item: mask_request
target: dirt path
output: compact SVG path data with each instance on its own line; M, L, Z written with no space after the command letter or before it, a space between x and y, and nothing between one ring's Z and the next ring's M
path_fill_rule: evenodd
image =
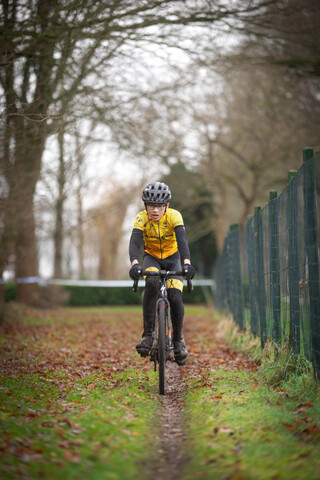
M162 408L162 414L159 422L161 426L158 439L161 446L155 457L150 460L149 478L153 480L183 480L188 463L188 459L185 452L188 438L184 424L184 402L183 397L188 388L183 378L192 378L201 380L202 385L206 385L206 377L208 373L217 369L240 370L256 370L256 365L246 356L229 348L222 340L216 330L208 321L199 322L199 318L187 317L184 330L189 352L189 360L184 368L180 368L174 363L167 363L167 395L159 398ZM159 465L159 459L163 460Z
M150 477L154 480L179 480L182 476L183 471L187 464L188 460L183 454L183 445L186 440L186 436L183 426L183 394L185 388L180 368L174 363L168 363L166 372L167 382L167 391L165 396L159 396L159 400L162 406L162 412L160 420L160 425L159 442L161 446L157 453L157 458L151 459L150 472ZM161 459L160 465L158 460Z
M6 421L6 429L0 449L6 461L2 469L13 478L58 478L50 474L52 467L62 480L70 478L70 470L81 472L71 478L99 478L99 469L111 468L110 479L143 478L155 480L184 480L188 478L228 478L238 480L253 478L257 468L255 461L259 457L260 473L270 472L268 478L319 479L320 466L314 450L320 446L320 427L312 399L288 394L282 389L268 389L262 385L256 372L257 366L245 355L230 349L219 335L220 326L209 309L190 307L185 319L184 333L190 357L185 367L167 363L167 396L158 395L154 375L150 375L151 364L135 354L135 346L141 329L141 311L126 309L63 309L51 312L23 311L16 320L0 326L0 335L4 337L0 367L2 409L0 420ZM299 476L283 476L287 469L299 469Z

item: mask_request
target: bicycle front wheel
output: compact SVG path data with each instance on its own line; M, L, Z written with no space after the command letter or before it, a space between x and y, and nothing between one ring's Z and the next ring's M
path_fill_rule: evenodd
M166 306L164 301L160 300L158 304L158 316L159 320L158 325L158 349L159 371L159 391L160 395L165 395L166 379L165 380L166 360Z

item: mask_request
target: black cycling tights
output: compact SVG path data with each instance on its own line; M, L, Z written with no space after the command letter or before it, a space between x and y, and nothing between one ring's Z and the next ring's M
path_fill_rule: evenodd
M169 288L167 291L169 303L170 303L172 324L173 330L173 338L179 339L182 331L183 326L184 310L184 306L182 300L182 293L179 289L173 288ZM143 309L144 317L149 317L154 315L156 302L156 295L157 289L156 287L158 280L157 278L147 277L146 280L146 286L143 299Z

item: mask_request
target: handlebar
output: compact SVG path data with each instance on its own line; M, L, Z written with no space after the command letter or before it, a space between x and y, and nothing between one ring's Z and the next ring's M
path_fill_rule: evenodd
M155 271L141 270L140 273L140 277L147 276L157 276L160 278L166 278L172 275L181 276L186 277L187 276L186 272L182 271L173 271L161 270ZM189 294L193 289L193 287L191 279L187 277L187 287ZM135 279L132 288L133 292L136 292L137 290L139 279Z

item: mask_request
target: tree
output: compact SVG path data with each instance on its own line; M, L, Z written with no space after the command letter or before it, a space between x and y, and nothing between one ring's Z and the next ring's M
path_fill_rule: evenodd
M84 154L88 139L80 137L81 126L77 123L69 126L68 132L65 125L62 121L57 137L59 150L59 160L58 171L55 180L57 184L57 194L54 207L55 225L53 237L54 249L54 278L62 278L63 274L63 241L66 235L73 236L76 230L76 235L75 242L77 245L79 272L81 278L84 274L84 255L83 251L84 247L83 228L84 215L83 206L83 197L89 178L84 179L85 156ZM77 215L70 215L67 222L65 218L65 204L66 200L72 198L73 194L76 197L74 210ZM70 150L67 156L64 148L66 141L71 135L72 141L68 140L68 145Z
M217 108L211 107L213 114L209 115L210 103L207 104L207 114L198 114L200 152L202 157L200 171L213 179L212 180L224 198L220 205L226 207L225 201L229 202L224 222L223 231L219 233L219 248L221 248L221 240L228 227L227 220L231 223L238 222L245 224L248 214L253 213L253 206L267 203L269 190L282 189L286 186L288 169L299 168L301 161L301 151L304 146L317 143L317 117L319 111L312 87L308 92L305 85L302 90L300 83L289 76L283 77L275 68L256 69L247 67L242 69L238 68L225 74L226 81L223 94L224 106L219 118ZM216 206L217 215L221 217L221 210Z
M57 182L58 184L58 194L56 203L55 214L56 212L55 219L54 244L54 278L62 278L62 254L63 232L63 213L64 203L67 195L66 188L66 167L64 143L64 136L65 132L64 123L61 122L58 134L59 158L59 166Z
M318 32L320 25L320 3L316 0L280 0L276 2L261 2L264 6L260 13L254 12L242 26L239 30L242 35L239 52L233 52L232 59L241 63L250 63L257 66L266 65L273 65L288 70L303 78L320 78L320 44Z
M154 0L149 2L114 0L107 2L100 0L83 2L79 0L36 0L27 3L20 0L2 0L0 12L1 16L0 83L3 96L2 117L3 153L1 157L1 171L5 179L5 193L2 199L3 206L0 269L1 276L10 252L14 250L16 258L16 277L32 279L37 273L37 253L33 202L36 185L40 175L42 157L48 136L57 130L57 125L69 110L75 97L79 95L94 96L95 91L104 79L104 75L113 60L125 54L127 48L138 42L143 45L148 41L162 41L170 34L176 36L187 25L207 25L214 22L222 22L224 18L241 17L252 7L250 1L244 2L240 9L236 4L227 9L222 1L212 5L205 1L200 1ZM34 301L36 296L36 284L18 284L18 299L25 301Z
M96 206L89 210L84 220L84 249L87 253L87 257L90 259L87 263L86 273L96 278L103 279L115 279L119 277L119 273L117 270L118 256L123 230L123 224L127 209L133 199L127 195L129 191L134 195L136 188L131 186L127 182L125 186L121 185L117 179L110 176L101 182L104 184L103 193L97 202Z
M216 241L215 237L214 228L215 213L213 207L213 194L206 182L206 178L198 173L188 169L180 162L172 164L170 172L167 176L163 177L163 181L169 185L172 193L171 207L181 211L183 216L188 238L192 262L195 267L198 274L211 278L213 265L217 255Z

